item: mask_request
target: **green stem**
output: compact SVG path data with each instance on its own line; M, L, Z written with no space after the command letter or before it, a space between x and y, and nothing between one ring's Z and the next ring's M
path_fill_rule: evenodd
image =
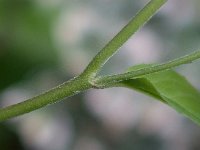
M0 121L1 121L14 117L27 113L45 106L56 102L62 99L79 93L87 89L91 88L91 86L87 81L87 79L77 77L62 84L40 95L32 98L20 103L16 104L0 109Z
M145 6L135 17L134 19L129 22L127 26L126 26L107 44L96 56L91 62L82 74L78 77L74 79L70 80L59 86L52 89L47 92L33 98L27 100L23 102L16 104L0 109L0 121L8 119L16 116L21 115L40 108L46 106L46 105L54 103L66 97L68 97L88 89L96 86L94 81L96 81L94 77L95 77L98 72L105 63L117 50L117 49L121 47L123 43L127 41L133 33L135 33L145 22L149 20L152 15L167 1L165 0L153 0ZM114 78L112 79L120 79L121 81L122 78L127 79L129 75L130 77L134 76L130 73L126 74L122 74L118 76L113 76ZM108 79L110 84L111 82L109 81L113 78L111 77L105 77L107 78L103 78L100 80L96 80L100 82L98 83L104 83Z
M152 0L141 10L139 12L113 39L96 55L90 63L85 70L83 74L84 76L95 77L104 64L108 61L110 57L112 57L125 42L140 28L153 16L156 12L167 0Z
M141 76L157 72L169 69L183 64L191 63L195 60L196 60L200 58L200 51L196 51L188 55L172 60L165 63L155 65L151 67L144 68L129 72L120 74L107 76L95 78L97 79L94 81L93 81L97 88L103 88L115 86L115 83L117 83L121 81L132 79Z
M89 83L88 79L80 77L75 78L64 83L38 96L32 98L20 103L16 104L0 109L0 121L1 121L27 113L45 106L56 102L62 99L79 93L85 90L92 88L104 88L111 87L115 86L118 82L138 77L140 76L149 74L168 69L184 64L189 63L200 58L200 51L197 51L190 54L173 60L165 63L156 65L151 67L141 69L121 74L109 76L101 77L97 77L97 78L93 80L93 84Z

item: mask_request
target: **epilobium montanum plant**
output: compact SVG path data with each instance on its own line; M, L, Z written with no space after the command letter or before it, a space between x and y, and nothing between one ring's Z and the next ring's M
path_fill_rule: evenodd
M104 65L118 50L134 33L146 23L167 0L151 0L143 9L139 11L136 15L114 38L96 55L83 72L78 76L42 94L32 98L20 103L16 104L0 109L0 121L2 121L20 115L24 114L43 107L61 100L62 99L79 93L92 88L100 89L114 87L126 87L138 90L144 93L154 97L159 100L169 105L178 111L182 113L200 125L200 93L183 77L171 69L172 68L184 64L189 63L199 58L200 58L200 51L197 51L185 56L160 64L148 65L144 65L144 64L132 67L127 72L119 74L113 75L99 76L98 74Z

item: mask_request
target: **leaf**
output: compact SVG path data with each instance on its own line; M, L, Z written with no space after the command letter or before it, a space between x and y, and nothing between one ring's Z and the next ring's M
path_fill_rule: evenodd
M138 90L144 93L152 96L169 105L178 111L182 113L188 117L192 120L200 124L200 94L183 76L179 74L172 70L167 70L155 73L154 73L147 75L145 75L135 79L131 79L126 81L121 82L120 85L123 86L133 89ZM150 66L153 66L151 65L146 65L142 64L142 65L135 66L130 68L129 71L133 71L139 69Z

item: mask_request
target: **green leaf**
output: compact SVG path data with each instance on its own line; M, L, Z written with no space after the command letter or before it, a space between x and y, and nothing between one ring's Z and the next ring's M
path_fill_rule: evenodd
M200 94L183 76L179 74L172 70L167 70L163 71L139 77L139 78L127 80L120 83L120 86L124 86L133 89L138 90L144 93L152 96L169 105L178 111L182 113L191 119L199 124L200 124ZM153 66L151 65L146 65L142 64L142 65L135 66L130 68L129 71L133 71L139 69L150 66Z

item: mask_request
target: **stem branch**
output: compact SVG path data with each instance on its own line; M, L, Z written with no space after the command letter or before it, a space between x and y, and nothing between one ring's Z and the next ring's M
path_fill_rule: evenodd
M109 58L113 56L124 43L140 28L153 16L156 12L166 1L167 0L151 0L143 9L139 11L135 17L116 35L100 52L96 55L87 67L83 73L83 75L88 76L92 78L95 77L102 67L109 59Z
M188 55L169 61L165 63L158 64L153 66L140 69L133 71L132 71L125 73L114 75L107 76L101 77L96 78L96 79L94 82L95 85L99 85L96 87L102 88L111 87L115 85L115 83L117 83L121 81L132 79L141 76L157 72L169 69L175 67L176 67L183 64L191 63L195 60L199 59L200 57L200 51L196 51Z
M1 121L20 115L24 114L61 100L62 99L71 96L88 89L93 88L104 88L111 87L115 86L118 82L138 77L144 75L164 70L172 68L182 64L188 63L200 58L200 51L197 51L186 56L161 64L150 67L137 70L121 74L101 77L96 77L96 76L102 67L108 60L112 56L113 56L122 45L142 26L148 21L151 17L167 0L151 0L120 32L98 53L90 63L82 74L76 78L70 80L42 94L32 98L20 103L16 104L0 109L0 121Z

